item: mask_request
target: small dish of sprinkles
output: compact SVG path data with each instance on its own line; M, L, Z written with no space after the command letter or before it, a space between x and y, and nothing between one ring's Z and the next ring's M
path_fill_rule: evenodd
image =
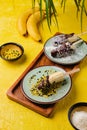
M0 48L0 53L1 59L2 57L5 61L6 60L10 61L19 59L23 54L24 52L24 50L22 46L18 44L13 42L11 42L3 44Z

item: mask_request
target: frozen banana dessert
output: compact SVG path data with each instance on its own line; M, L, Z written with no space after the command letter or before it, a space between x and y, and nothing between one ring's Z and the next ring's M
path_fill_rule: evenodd
M75 33L70 33L72 34L68 34L60 35L60 39L58 39L58 40L54 42L53 47L54 45L54 49L51 50L51 56L55 58L60 58L69 56L75 53L75 52L77 45L78 45L83 42L83 40L77 36L75 35L73 34Z
M37 83L33 86L32 85L31 92L33 95L41 96L45 96L46 97L51 96L56 93L57 89L62 85L66 84L67 82L65 78L66 75L69 75L77 72L81 70L78 68L77 69L69 71L70 72L60 72L62 71L55 72L47 76L42 77L44 78L41 77Z
M37 83L36 82L36 86L35 84L31 89L31 91L33 95L42 96L48 97L56 93L57 87L58 89L61 85L62 84L65 82L64 79L63 73L61 72L56 72L56 73L43 77L43 78L42 80L42 76Z

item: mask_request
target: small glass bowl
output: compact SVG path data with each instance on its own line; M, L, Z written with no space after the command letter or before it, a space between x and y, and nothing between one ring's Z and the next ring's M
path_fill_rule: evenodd
M11 61L19 59L23 54L24 52L24 50L22 46L18 44L13 42L8 42L10 43L6 43L0 46L0 54L1 58L5 59L3 60Z
M71 106L68 112L68 118L70 123L75 130L82 130L76 127L79 127L75 125L72 120L73 114L75 114L75 112L87 112L87 103L85 102L80 102L78 103L77 103Z

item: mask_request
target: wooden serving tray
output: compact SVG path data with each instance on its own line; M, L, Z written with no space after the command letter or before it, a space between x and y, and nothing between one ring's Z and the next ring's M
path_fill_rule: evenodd
M53 113L56 103L47 105L37 104L32 102L24 96L22 91L21 88L21 82L26 74L31 70L37 67L42 66L48 65L61 67L62 68L66 71L69 71L74 69L79 68L79 64L66 66L60 65L49 60L44 54L43 49L41 51L34 60L26 69L21 75L9 89L8 88L7 94L8 98L9 98L14 101L34 111L46 117L49 117Z
M67 71L70 71L71 70L79 67L78 64L74 65L64 66L54 63L47 58L44 54L43 49L35 59L27 68L22 74L8 90L7 93L8 98L9 98L14 101L19 103L24 106L32 110L33 110L38 113L46 117L49 117L52 113L55 107L55 105L56 103L48 105L37 104L32 102L25 97L22 92L21 87L21 82L25 75L31 70L39 66L50 65L57 66L62 68Z

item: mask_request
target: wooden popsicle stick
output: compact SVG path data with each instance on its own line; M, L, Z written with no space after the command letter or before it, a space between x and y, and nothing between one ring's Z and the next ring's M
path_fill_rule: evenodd
M75 42L71 45L71 48L74 49L80 44L84 41L81 39Z
M74 34L77 36L81 36L87 34L87 31L83 32L79 34Z
M68 72L65 73L70 75L76 73L80 71L80 68L77 68Z
M76 69L66 72L65 73L61 72L60 73L63 73L65 75L70 75L80 71L80 68L76 68ZM56 73L54 73L50 75L49 76L49 77L54 76L55 76L59 75L59 72L54 72Z
M79 40L79 37L83 35L87 34L87 31L83 32L79 34L74 34L73 36L66 39L61 42L65 42L68 41L73 43L74 42L77 40Z
M80 71L80 68L77 68L68 72L62 73L64 72L56 72L50 75L49 76L49 81L52 85L53 82L58 82L63 81L65 76L68 75L70 75Z

